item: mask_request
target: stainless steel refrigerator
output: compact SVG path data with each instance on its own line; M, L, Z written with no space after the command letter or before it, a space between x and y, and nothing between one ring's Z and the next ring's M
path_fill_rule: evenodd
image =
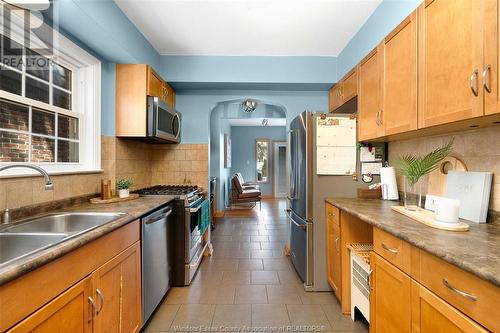
M291 121L288 134L289 150L289 168L290 172L287 215L290 223L290 241L291 259L294 266L304 283L306 290L323 291L331 290L327 281L326 242L325 197L356 197L359 184L351 175L329 176L316 175L316 119L322 113L309 112L305 111ZM351 116L348 114L335 114L335 116Z

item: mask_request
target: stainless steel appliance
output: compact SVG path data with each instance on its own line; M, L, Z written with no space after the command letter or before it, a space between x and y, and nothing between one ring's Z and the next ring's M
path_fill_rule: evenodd
M168 226L171 222L171 216L173 212L173 206L169 205L146 216L141 219L142 231L141 243L142 263L142 304L143 322L147 321L170 287L170 271L168 241Z
M304 111L291 122L288 136L289 148L289 165L290 171L287 215L290 221L290 238L291 260L298 274L304 282L306 290L325 291L330 290L327 280L326 261L326 225L324 211L324 198L329 197L356 197L356 189L360 184L349 175L345 176L326 176L316 175L316 131L315 126L316 118L322 114ZM343 116L338 114L334 116Z
M157 97L149 96L147 98L147 135L149 140L159 142L180 143L181 119L181 114L175 110L171 108L163 101Z
M200 205L205 199L200 191L196 186L178 185L158 185L141 190L138 193L142 196L170 196L175 200L171 203L174 207L173 223L169 240L169 247L172 252L171 260L172 270L172 285L177 286L182 286L189 285L197 270L203 257L203 254L208 245L200 233L198 227L198 214L201 214Z

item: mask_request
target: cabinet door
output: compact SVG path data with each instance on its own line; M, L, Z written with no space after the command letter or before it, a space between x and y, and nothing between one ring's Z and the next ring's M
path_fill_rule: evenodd
M482 81L485 105L484 108L484 113L487 115L500 112L500 79L499 75L500 53L500 42L499 38L500 20L500 8L497 0L484 0L484 6L484 65L482 71Z
M418 71L419 89L419 101L418 124L420 128L471 118L483 115L483 91L480 84L482 67L482 18L481 11L482 1L476 0L436 0L424 2L418 9L418 53L419 67Z
M342 102L341 101L341 81L334 86L330 89L329 94L329 111L332 112L340 106Z
M456 332L488 332L486 330L459 311L431 292L416 282L412 280L411 291L411 305L412 333L439 332L453 333Z
M328 281L331 287L339 300L341 299L340 280L341 282L340 269L340 228L338 224L331 218L327 218L327 259ZM328 213L328 206L327 211Z
M163 81L148 65L148 78L147 82L148 86L148 95L151 96L159 97L163 99L164 94Z
M165 101L169 107L175 108L175 92L173 88L169 85L166 82L164 86L165 92Z
M378 255L372 252L370 256L370 264L372 271L371 281L370 283L372 288L370 296L370 332L388 333L393 332L397 333L406 332L410 332L411 324L411 308L410 304L411 284L411 279L407 275Z
M347 74L343 80L342 85L341 95L342 99L342 104L348 101L356 96L358 91L358 77L356 68L354 68L351 72Z
M95 290L95 297L97 309L95 319L95 333L116 332L120 332L127 333L136 332L140 329L141 321L141 310L140 247L139 242L137 242L94 272L93 275L93 283Z
M359 141L368 140L377 138L383 135L383 128L380 122L380 114L382 107L382 89L381 84L383 66L382 65L382 47L379 46L368 55L360 64L358 68L359 81L358 102L359 124Z
M92 308L88 298L92 296L92 280L90 276L75 285L27 318L7 332L17 333L24 332L33 332L46 333L59 332L88 333L92 332Z
M409 131L417 129L417 46L416 13L412 13L389 35L383 41L384 54L383 85L383 97L382 120L385 135L395 134Z

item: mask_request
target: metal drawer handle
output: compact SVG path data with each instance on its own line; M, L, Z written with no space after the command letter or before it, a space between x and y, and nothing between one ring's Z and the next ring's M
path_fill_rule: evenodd
M386 245L383 242L381 245L383 249L394 254L397 254L399 251L397 249L391 248Z
M444 279L442 281L445 286L452 291L472 301L477 301L477 296L467 293L457 289L450 284L446 278L442 278Z
M471 75L470 78L469 82L470 88L474 95L477 96L478 96L478 90L477 86L478 84L477 80L478 76L478 71L476 68Z
M96 307L95 302L92 297L89 296L88 299L89 304L91 307L91 311L90 316L88 320L88 322L93 322L93 318L95 317L96 313Z
M338 251L339 247L338 245L339 243L339 238L338 236L335 240L335 247Z
M332 213L328 213L329 218L330 217L334 217L336 215Z
M100 305L97 311L96 310L96 315L100 313L103 307L104 303L105 300L103 295L101 291L98 289L96 289L96 293L99 299Z
M490 80L491 65L488 64L485 68L482 74L483 84L485 90L489 93L491 93Z

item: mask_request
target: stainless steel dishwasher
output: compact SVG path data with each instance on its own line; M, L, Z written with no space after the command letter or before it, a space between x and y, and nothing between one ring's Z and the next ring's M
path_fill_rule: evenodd
M169 205L141 218L142 230L141 246L142 252L142 304L143 324L147 321L170 287L170 271L168 247L167 244L168 234L169 217L172 213L173 205Z

